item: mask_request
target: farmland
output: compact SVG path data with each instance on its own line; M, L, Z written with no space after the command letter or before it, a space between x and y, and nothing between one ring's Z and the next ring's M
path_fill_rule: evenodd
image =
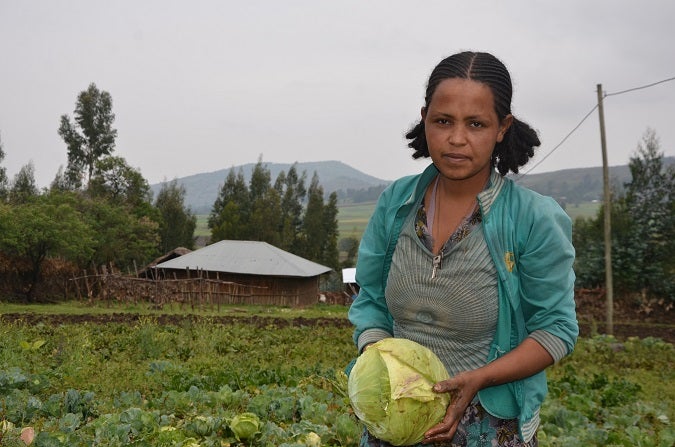
M341 238L352 237L359 239L364 230L373 211L375 206L375 202L366 202L368 203L348 204L338 205L338 230ZM595 216L600 205L598 202L585 202L578 204L568 204L566 208L567 212L573 220L578 217L582 217L586 218ZM208 215L197 215L197 225L195 231L195 236L210 236L210 231L207 225Z
M53 306L45 305L22 309L4 304L0 307L0 442L0 446L18 445L22 427L35 429L34 446L301 446L306 445L355 446L361 429L350 410L342 370L355 354L343 306L318 306L307 309L248 307L224 307L217 312L208 309L155 311L141 308L91 308L75 302ZM541 446L599 446L614 445L671 446L675 440L673 421L675 351L673 345L656 338L583 336L574 354L550 369L550 393L542 411ZM247 437L237 431L242 414L256 422L254 433Z

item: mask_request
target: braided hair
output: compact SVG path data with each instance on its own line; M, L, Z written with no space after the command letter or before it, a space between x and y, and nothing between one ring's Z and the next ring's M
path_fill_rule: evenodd
M495 110L500 122L511 113L512 82L508 71L502 62L491 54L482 52L461 52L444 59L435 67L431 74L427 85L425 97L425 109L429 107L433 94L441 81L454 78L471 80L483 83L489 87L493 94ZM518 174L519 167L524 166L534 154L534 148L541 144L536 132L527 124L514 117L511 125L506 132L502 141L496 144L492 156L492 164L502 176L511 171ZM406 133L406 138L411 140L407 145L414 150L413 158L430 157L426 139L424 121L421 120Z

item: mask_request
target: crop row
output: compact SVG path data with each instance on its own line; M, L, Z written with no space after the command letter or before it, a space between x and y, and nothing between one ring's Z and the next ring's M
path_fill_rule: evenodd
M346 394L346 377L342 371L355 354L350 328L312 325L280 327L273 325L219 324L203 320L187 320L177 325L161 324L152 317L144 317L133 323L37 325L3 321L0 316L0 446L26 445L19 439L28 426L35 434L31 446L162 446L181 447L212 446L356 446L362 429L352 414ZM539 433L542 446L591 446L612 445L673 446L675 434L671 422L673 416L674 346L655 339L630 339L622 343L606 336L581 340L574 354L550 370L550 393L542 411L542 425Z

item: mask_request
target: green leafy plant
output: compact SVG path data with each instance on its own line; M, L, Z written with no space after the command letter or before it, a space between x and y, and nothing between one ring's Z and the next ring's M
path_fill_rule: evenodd
M386 338L372 345L359 356L349 376L348 388L350 400L356 414L365 424L373 435L394 445L411 445L421 442L424 432L442 420L450 400L448 393L436 393L431 389L435 383L449 378L448 372L435 354L427 348L407 339Z

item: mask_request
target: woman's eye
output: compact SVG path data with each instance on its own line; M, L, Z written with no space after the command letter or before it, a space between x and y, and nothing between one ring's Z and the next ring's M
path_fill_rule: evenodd
M470 126L475 128L479 128L483 127L483 124L480 122L476 121L472 121L470 124Z
M442 118L438 118L436 122L439 124L449 124L449 120Z

